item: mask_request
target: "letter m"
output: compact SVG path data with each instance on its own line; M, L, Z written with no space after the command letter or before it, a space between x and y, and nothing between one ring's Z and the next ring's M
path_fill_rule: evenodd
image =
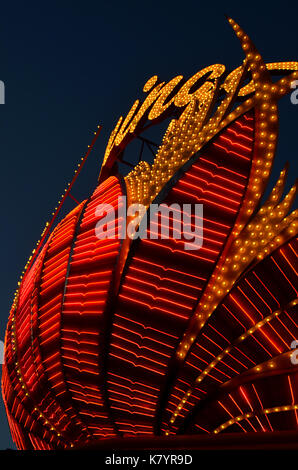
M181 239L181 209L178 203L174 203L169 206L166 204L150 204L150 238L154 239L158 239L159 229L158 218L160 213L161 235L161 239L169 239L170 235L170 222L172 222L173 232L173 239Z

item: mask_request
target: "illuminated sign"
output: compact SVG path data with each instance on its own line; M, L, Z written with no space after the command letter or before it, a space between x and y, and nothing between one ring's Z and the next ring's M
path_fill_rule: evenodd
M268 443L275 432L298 431L298 391L297 340L297 276L298 228L297 211L291 211L297 190L297 183L284 195L288 167L283 170L264 203L263 199L273 164L278 134L278 100L292 89L298 78L298 62L265 63L246 33L230 18L231 24L245 52L244 64L228 74L221 63L204 68L185 82L180 75L165 83L159 83L156 75L144 85L145 102L136 101L125 118L120 118L108 142L99 182L93 193L65 216L49 235L56 211L24 272L14 299L6 331L2 389L13 440L20 449L64 449L103 445L111 438L193 435L214 435L227 431L246 434L269 431ZM151 164L142 160L124 177L116 167L128 143L152 125L167 117L171 120ZM197 232L198 249L187 249L183 239L174 234L181 231L181 220L186 221L184 235L190 234L198 218L203 222L203 237ZM58 211L78 175L78 171L58 205ZM167 211L158 218L150 207L158 209L162 206ZM272 76L276 72L286 74L276 82ZM192 203L204 211L190 212ZM190 216L185 220L181 216L185 208ZM140 217L132 220L135 208ZM170 232L166 216L174 228ZM135 237L137 229L144 233Z

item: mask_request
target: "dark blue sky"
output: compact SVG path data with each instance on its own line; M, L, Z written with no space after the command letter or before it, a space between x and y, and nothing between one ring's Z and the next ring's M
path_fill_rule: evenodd
M178 74L188 77L207 65L220 62L233 69L242 63L243 55L240 46L225 18L225 14L232 16L250 35L266 61L298 60L298 39L297 16L294 2L285 0L277 4L271 1L170 1L69 1L7 2L1 4L0 27L0 78L6 85L6 104L0 106L1 210L1 231L2 263L0 309L0 339L4 338L5 325L18 277L60 195L71 178L75 167L90 141L98 122L104 125L103 131L73 194L79 199L88 195L95 185L107 138L120 114L126 114L134 99L139 96L144 82L154 74L166 81ZM287 159L291 164L290 183L294 182L297 171L298 144L297 140L298 106L292 105L288 96L281 103L281 132L274 176ZM6 420L2 400L0 400L0 448L13 447Z

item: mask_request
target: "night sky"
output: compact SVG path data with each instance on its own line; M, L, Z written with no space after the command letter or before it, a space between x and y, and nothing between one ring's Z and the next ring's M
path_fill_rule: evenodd
M225 14L233 17L248 33L258 48L266 62L290 60L298 60L298 39L297 16L294 2L284 0L278 4L267 1L164 1L62 1L40 2L6 2L1 4L0 27L0 78L6 85L6 104L0 106L1 204L1 233L2 263L0 309L0 340L4 339L5 326L18 278L43 228L65 187L72 177L74 169L90 143L97 125L102 124L104 128L72 194L79 200L89 195L95 186L107 138L121 113L125 115L136 98L144 96L141 91L146 80L155 74L167 81L179 74L189 77L205 66L220 62L232 70L241 64L244 57L239 43L225 18ZM289 180L292 185L297 174L298 143L297 139L298 107L292 104L288 95L280 104L280 137L273 179L286 161L290 162ZM15 448L9 432L2 399L0 399L0 449ZM74 205L69 202L68 209Z

